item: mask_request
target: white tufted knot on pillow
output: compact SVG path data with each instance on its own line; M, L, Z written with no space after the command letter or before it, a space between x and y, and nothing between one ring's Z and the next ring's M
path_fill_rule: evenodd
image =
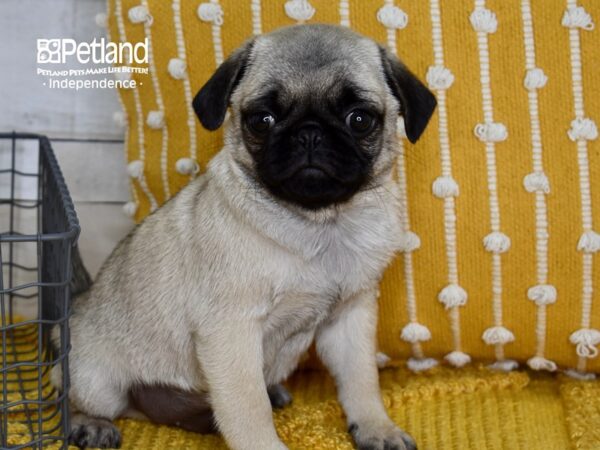
M95 18L95 22L98 27L102 28L106 28L108 24L108 18L106 13L101 12L101 13L96 14Z
M575 141L579 139L590 140L595 140L598 136L598 130L596 125L594 121L588 118L575 118L571 123L571 127L568 131L568 135L571 140Z
M408 22L408 17L406 13L398 7L393 5L387 4L379 9L377 13L377 20L381 23L387 28L392 29L402 29L406 27Z
M569 339L572 344L576 345L576 352L578 356L586 358L595 358L598 354L598 350L596 346L600 343L600 331L589 328L583 328L571 334Z
M123 205L123 212L129 217L133 217L137 211L138 207L136 203L132 202L128 202Z
M138 180L142 178L144 170L144 165L142 161L140 160L135 160L130 162L127 166L127 171L130 177Z
M448 363L455 367L463 367L471 362L471 357L467 354L461 351L452 351L451 353L447 354L444 358Z
M425 326L416 322L413 322L408 324L402 329L401 334L401 339L407 342L414 343L418 342L427 341L431 339L431 333L429 329Z
M454 76L451 71L447 68L440 65L430 66L427 72L426 76L426 80L428 84L431 89L447 89L453 84L454 80Z
M482 336L484 342L489 345L506 344L515 340L514 334L509 330L502 326L494 326L496 327L491 327L485 330Z
M493 123L487 123L477 124L474 130L474 132L478 139L484 142L498 142L506 140L508 133L505 125L501 123Z
M176 168L177 172L183 175L194 175L198 173L200 169L197 161L191 158L180 158L176 163Z
M523 182L524 186L527 191L531 193L536 192L542 192L546 194L550 193L550 186L549 181L545 173L541 172L534 172L525 176Z
M579 28L590 31L594 29L594 24L591 16L582 6L576 7L574 6L567 9L564 14L562 18L562 25L569 28Z
M124 111L115 111L113 114L113 120L117 125L121 127L125 127L127 124L127 117Z
M548 371L553 372L557 370L557 364L554 362L545 358L538 356L536 356L529 359L527 363L530 368L534 370L544 370Z
M164 118L164 113L161 111L156 110L154 111L149 111L146 122L149 127L153 129L159 129L165 126Z
M412 252L416 250L421 247L421 242L419 236L415 233L411 231L405 231L401 236L401 240L399 248L399 251L404 252Z
M504 253L509 250L511 245L511 241L509 237L505 234L501 232L493 232L484 237L483 242L486 251L498 254Z
M530 90L542 88L546 85L548 78L544 72L541 68L535 68L527 71L525 76L524 83L525 87Z
M438 361L432 358L412 358L412 357L407 360L407 367L413 372L422 372L430 369L438 365Z
M497 20L496 16L493 12L488 9L483 7L479 7L474 10L470 16L470 21L474 30L479 31L477 32L494 33L497 29Z
M577 249L580 251L587 253L595 253L600 251L600 233L591 230L583 233L579 239Z
M557 296L557 291L555 287L548 284L538 285L532 287L528 289L527 294L528 298L539 306L552 304L556 302Z
M453 307L462 306L466 304L468 296L466 291L462 287L457 284L449 284L441 290L438 296L438 300L448 309Z
M198 6L197 13L198 17L203 21L212 23L219 26L223 25L224 20L223 19L224 14L222 8L220 4L206 2L202 3Z
M310 20L313 16L316 10L307 0L290 0L285 3L284 8L287 15L291 18L299 22L304 22Z
M568 369L564 371L564 374L574 379L576 379L582 381L591 381L596 379L596 375L594 373L586 372L582 372L576 369Z
M131 22L135 24L140 23L145 23L151 25L153 21L153 17L150 14L148 10L145 6L140 5L130 8L128 12L128 17Z
M439 198L456 197L459 195L459 187L456 181L450 176L440 176L433 182L432 187L432 191L435 196Z
M176 58L171 58L168 64L168 71L173 78L178 79L184 79L186 75L186 63L182 59Z
M510 359L504 359L495 362L487 366L492 370L501 371L505 372L509 372L514 370L518 368L519 366L518 362L514 360Z

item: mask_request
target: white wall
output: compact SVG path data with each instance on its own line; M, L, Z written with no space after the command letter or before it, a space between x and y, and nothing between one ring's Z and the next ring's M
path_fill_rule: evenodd
M37 38L72 38L78 41L87 41L104 36L104 30L96 25L95 15L106 10L105 0L0 0L0 131L24 131L45 134L51 138L96 139L101 142L54 142L53 146L69 187L82 227L80 243L84 260L93 274L117 242L129 231L134 223L122 213L122 205L129 197L122 143L114 142L123 139L123 130L113 123L112 114L120 108L115 90L53 90L43 85L44 79L36 74ZM6 168L6 148L0 145L0 168ZM7 194L0 178L0 199ZM0 210L0 227L3 221L4 210Z

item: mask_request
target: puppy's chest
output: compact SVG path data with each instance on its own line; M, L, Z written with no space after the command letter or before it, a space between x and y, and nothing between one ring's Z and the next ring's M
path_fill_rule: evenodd
M334 307L350 298L358 292L375 286L393 254L395 247L385 234L380 234L377 239L356 235L352 236L336 230L321 235L320 249L313 258L305 259L293 259L279 263L273 273L274 288L269 319L270 325L282 324L292 329L315 326L327 317Z

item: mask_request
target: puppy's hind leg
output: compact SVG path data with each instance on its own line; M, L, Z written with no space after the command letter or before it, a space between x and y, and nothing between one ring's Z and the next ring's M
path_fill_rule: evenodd
M206 393L182 390L176 387L155 385L156 386L138 385L131 389L130 396L133 407L155 423L179 427L189 431L200 433L213 433L217 431L211 407Z

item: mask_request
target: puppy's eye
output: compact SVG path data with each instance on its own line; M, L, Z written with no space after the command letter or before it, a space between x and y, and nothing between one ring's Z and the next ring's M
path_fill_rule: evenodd
M372 127L374 123L374 119L372 115L367 112L363 110L358 109L349 113L346 117L346 124L355 134L360 135L364 135L371 131Z
M260 113L252 114L247 120L247 124L252 131L258 134L263 134L273 127L275 123L275 117L269 113L265 112Z

